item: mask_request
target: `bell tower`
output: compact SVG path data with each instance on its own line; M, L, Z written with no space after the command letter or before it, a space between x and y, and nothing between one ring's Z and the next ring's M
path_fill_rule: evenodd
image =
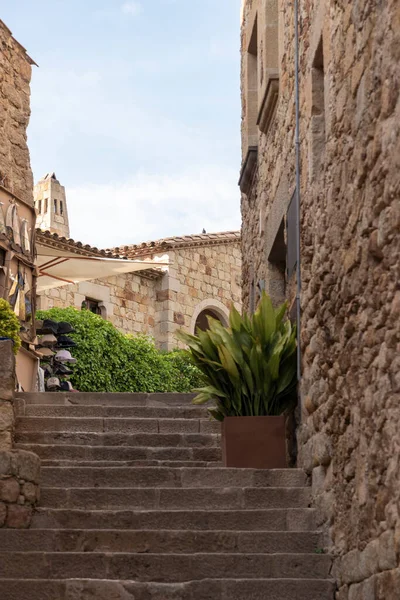
M57 179L55 172L46 174L34 187L34 199L37 216L37 227L57 234L68 239L70 235L65 189Z

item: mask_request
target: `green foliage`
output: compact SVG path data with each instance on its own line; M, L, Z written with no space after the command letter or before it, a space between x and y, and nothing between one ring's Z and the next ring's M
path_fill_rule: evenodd
M201 382L201 375L181 350L166 354L157 350L152 340L145 336L134 336L122 334L109 322L87 310L78 310L74 308L54 308L47 311L39 311L37 315L40 319L48 318L57 321L67 321L73 326L75 333L70 335L78 345L70 350L77 360L71 380L76 389L86 392L189 392Z
M20 328L20 324L18 319L9 303L5 300L0 298L0 337L6 337L11 339L14 343L13 350L16 355L21 345L21 340L19 334Z
M179 331L179 338L188 345L193 362L204 374L207 385L197 390L198 395L193 402L197 404L204 404L211 400L215 402L216 408L209 411L215 419L222 421L225 416L258 416L281 415L292 403L297 382L296 349L296 329L289 320L284 320L286 304L275 310L269 297L264 292L259 305L253 316L244 314L243 318L233 306L230 315L230 327L226 328L217 320L208 317L210 330L206 331L198 330L197 335L193 336Z

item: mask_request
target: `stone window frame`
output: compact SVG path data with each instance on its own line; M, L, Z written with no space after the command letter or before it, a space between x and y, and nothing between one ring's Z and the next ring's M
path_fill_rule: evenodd
M192 316L189 330L191 334L195 334L195 328L197 320L201 312L208 309L216 313L224 326L228 326L229 322L229 311L227 307L221 302L217 300L209 298L211 299L206 299L196 306Z

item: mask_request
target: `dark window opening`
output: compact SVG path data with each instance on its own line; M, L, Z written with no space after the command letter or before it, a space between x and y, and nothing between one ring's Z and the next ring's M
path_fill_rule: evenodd
M47 197L44 201L45 205L44 203L44 212L47 213L48 211L48 199Z
M6 260L6 251L2 248L0 248L0 298L4 297L5 293L6 275L6 270L5 266Z
M312 91L311 123L310 148L309 158L310 162L310 175L311 179L316 177L321 169L325 152L325 76L324 69L323 40L321 36L314 58L311 71Z
M220 321L221 323L221 320L217 313L215 312L211 309L206 309L201 312L197 318L195 326L195 332L199 329L203 331L209 330L209 326L207 317L211 317Z
M100 302L96 300L88 298L85 298L85 300L82 304L81 308L84 309L88 310L93 313L101 316L102 314L101 308L100 306Z
M41 214L42 210L42 200L39 200L38 203L38 213Z
M54 213L57 214L57 199L54 199Z
M61 199L59 205L60 215L63 215L63 202Z
M298 235L297 212L297 203L296 192L294 192L288 208L286 221L287 233L287 270L288 278L290 278L295 270L297 265L297 239Z

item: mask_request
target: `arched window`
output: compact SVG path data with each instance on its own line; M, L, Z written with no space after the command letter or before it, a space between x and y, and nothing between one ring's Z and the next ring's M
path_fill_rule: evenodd
M197 306L193 314L190 327L190 333L194 334L198 328L202 330L208 329L208 316L217 319L225 326L227 326L229 322L229 312L228 307L218 300L212 299L206 299Z

